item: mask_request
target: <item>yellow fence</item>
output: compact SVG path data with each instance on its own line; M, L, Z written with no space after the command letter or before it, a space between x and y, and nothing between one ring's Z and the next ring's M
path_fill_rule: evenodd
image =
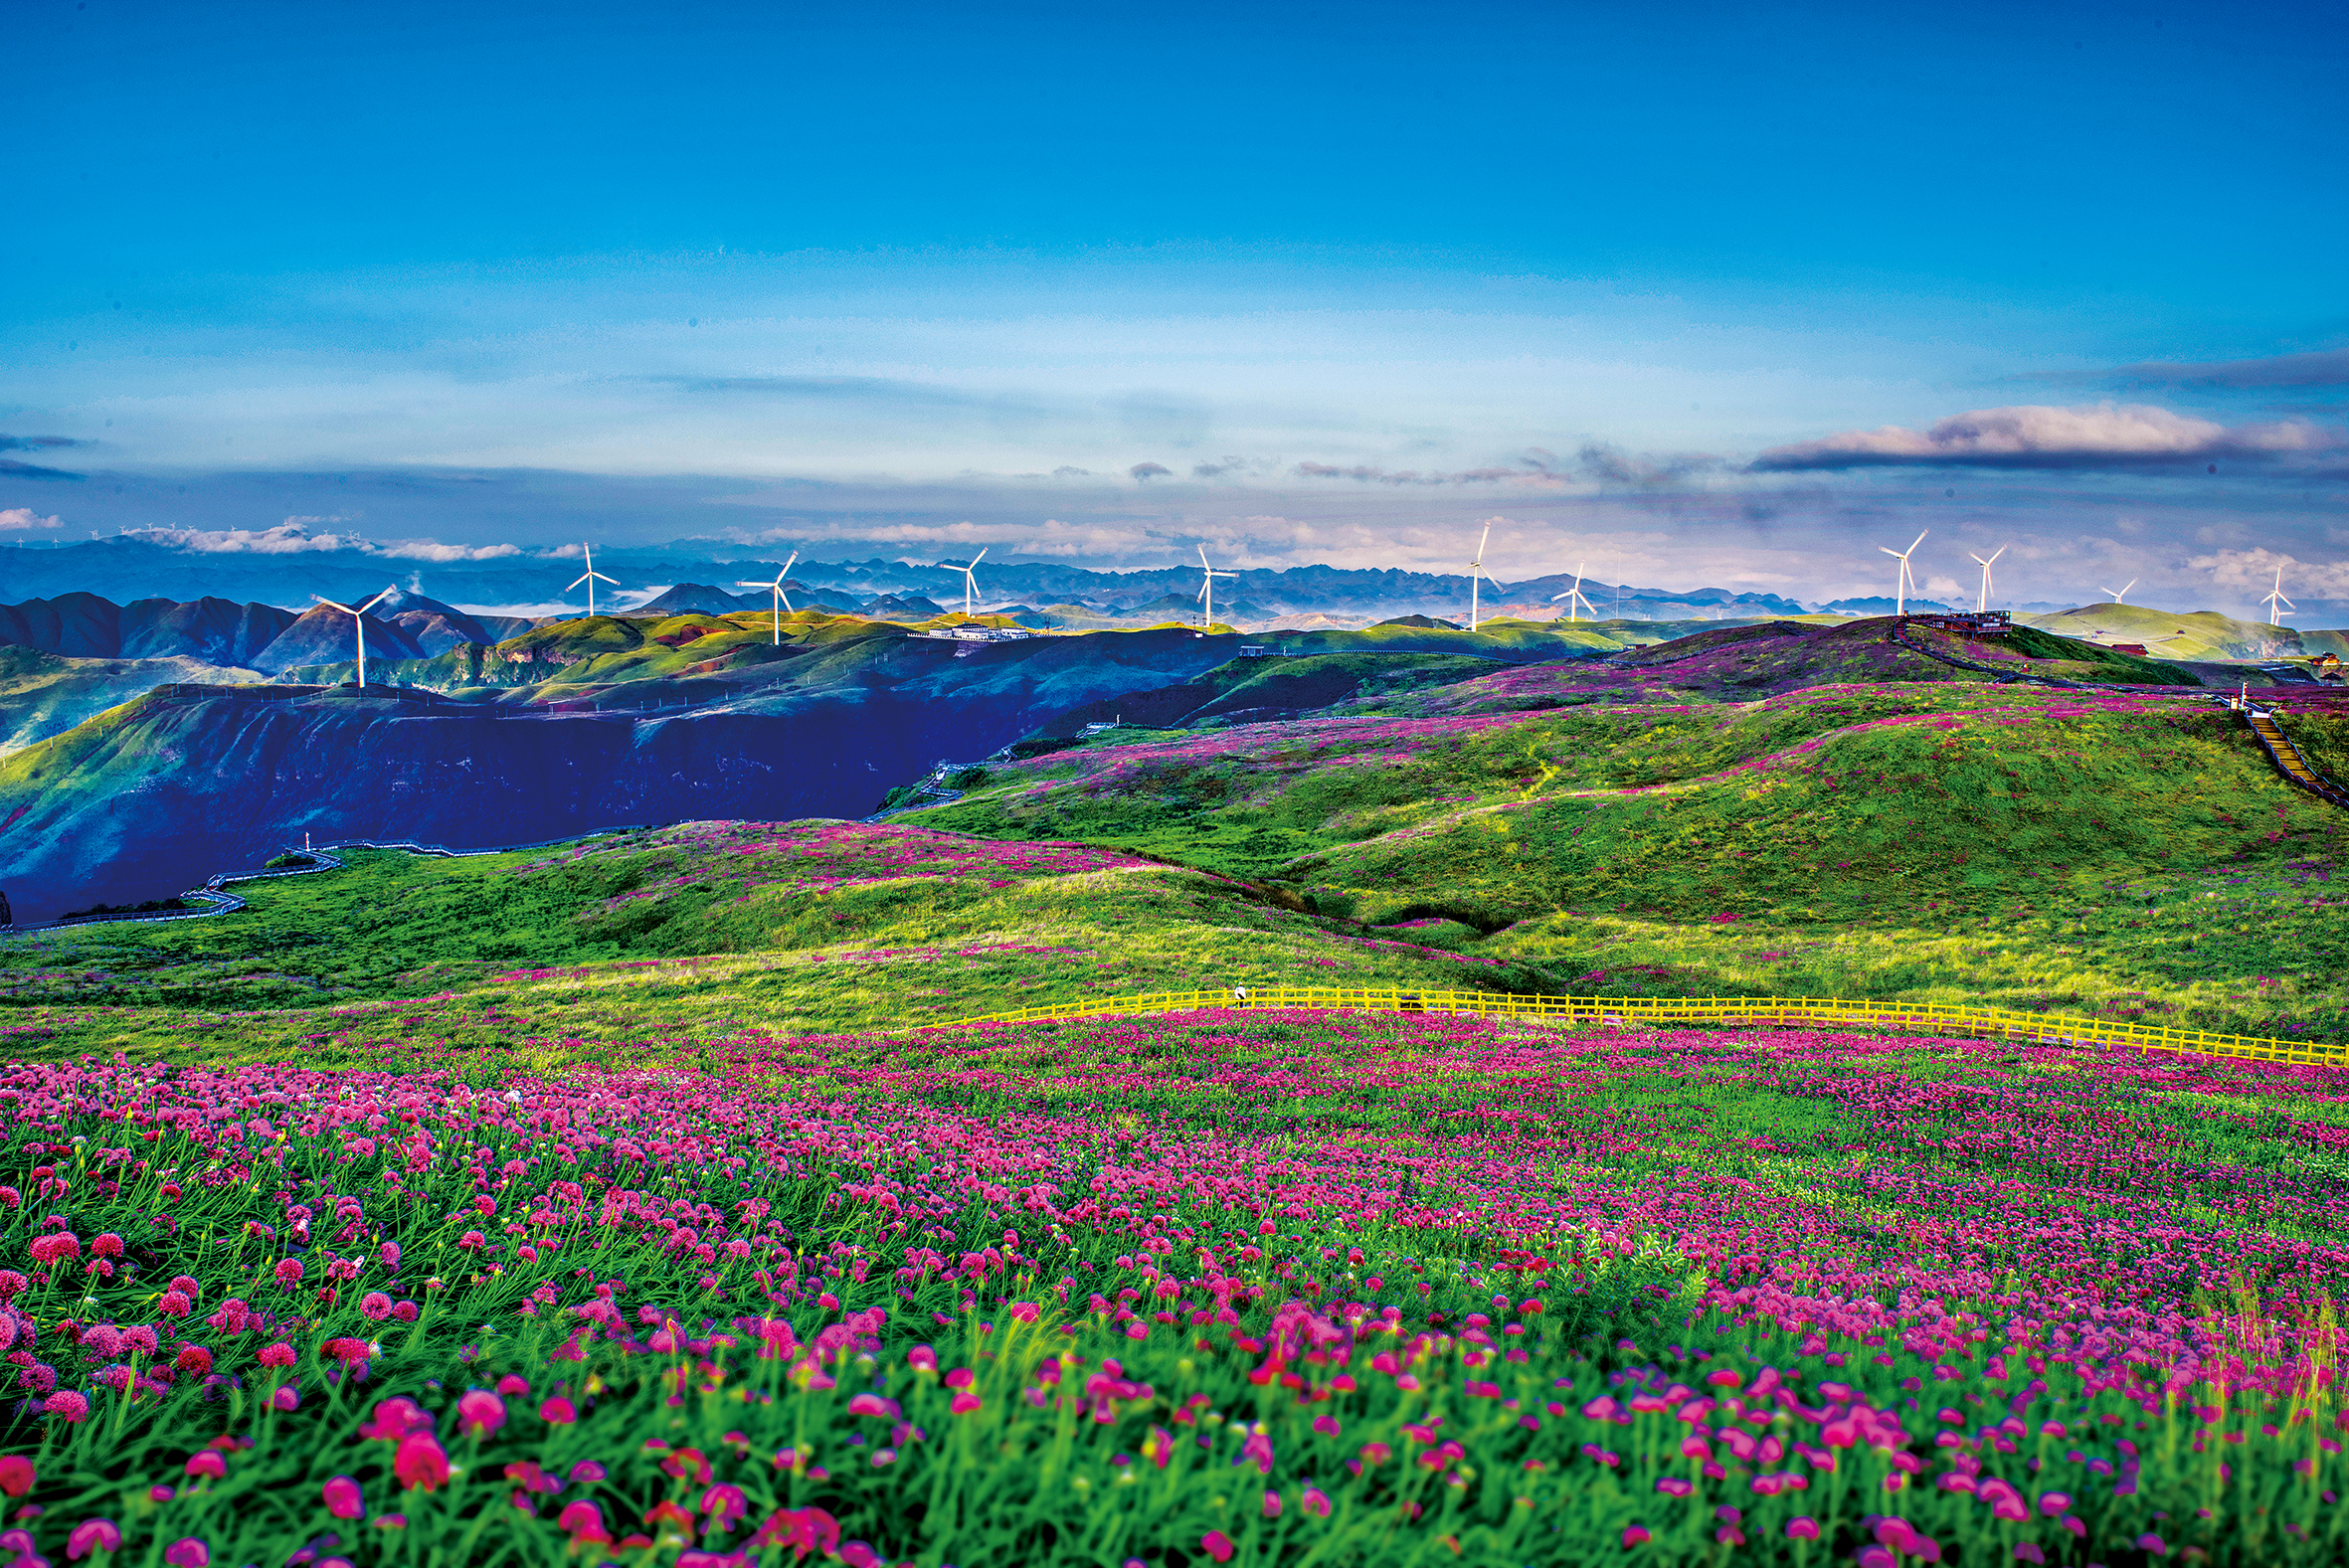
M1294 1009L1440 1012L1517 1019L1581 1029L1649 1024L1692 1023L1768 1027L1862 1027L1936 1035L2009 1040L2024 1043L2106 1046L2301 1065L2349 1066L2349 1049L2133 1023L1941 1004L1775 997L1552 997L1474 992L1310 988L1250 988L1243 998L1232 989L1128 995L1013 1010L961 1020L957 1024L1011 1023L1213 1008L1257 1010Z

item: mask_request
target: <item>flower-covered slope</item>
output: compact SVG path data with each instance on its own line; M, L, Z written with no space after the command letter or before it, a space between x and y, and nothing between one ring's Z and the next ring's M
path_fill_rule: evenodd
M1452 1017L1213 1014L887 1039L737 1037L702 1062L542 1078L496 1056L381 1049L356 1073L70 1063L0 1076L11 1118L0 1197L0 1332L17 1375L0 1475L18 1557L173 1564L616 1561L706 1568L791 1560L874 1564L1735 1562L2328 1563L2341 1556L2339 1339L2327 1304L2345 1266L2340 1075L1803 1033L1568 1036Z

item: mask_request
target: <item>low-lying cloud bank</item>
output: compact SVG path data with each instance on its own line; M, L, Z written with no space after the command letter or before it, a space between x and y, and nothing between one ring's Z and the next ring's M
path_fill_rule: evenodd
M310 533L311 524L343 522L336 517L288 517L283 523L264 530L232 529L147 528L124 531L123 536L199 554L273 555L345 551L386 558L443 563L498 559L522 554L519 546L504 543L479 546L444 543L430 539L374 541L357 534Z
M2225 459L2262 461L2339 449L2340 437L2310 423L2294 421L2227 426L2145 405L2104 404L2085 408L2019 406L1972 411L1941 420L1922 432L1897 427L1846 433L1765 450L1748 465L1755 472L1782 472L1892 466L1950 466L2040 469L2149 467Z

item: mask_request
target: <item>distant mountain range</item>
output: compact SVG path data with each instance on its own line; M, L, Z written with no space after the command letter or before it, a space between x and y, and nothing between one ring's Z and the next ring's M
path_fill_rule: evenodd
M292 666L325 662L356 642L353 616L323 604L300 613L269 604L206 598L181 603L151 598L120 606L95 594L76 592L0 607L0 643L78 658L185 658L216 666L273 673ZM373 655L388 658L423 658L467 643L494 643L526 630L538 622L516 616L476 616L414 593L393 589L365 617Z
M418 562L343 550L300 550L277 553L200 552L126 535L51 547L0 545L0 598L64 596L105 585L109 594L183 602L215 598L301 610L315 594L353 604L399 579L408 592L444 605L484 608L555 605L578 570L576 561L516 555L488 560ZM1240 621L1224 613L1225 602L1258 610L1257 619L1317 613L1373 618L1417 612L1464 619L1470 592L1466 575L1314 566L1243 569L1217 585L1218 620ZM978 572L985 608L1010 604L1125 611L1166 600L1195 610L1200 578L1195 564L1118 573L1056 563L989 561ZM708 540L661 549L598 551L597 568L621 580L621 603L628 606L681 588L736 597L740 608L766 608L768 596L729 588L738 581L774 577L783 562L712 554ZM960 608L965 582L959 570L874 558L860 561L797 562L793 589L831 609L863 609L875 598L894 596ZM1681 619L1713 614L1798 614L1805 607L1779 596L1707 588L1685 591L1583 582L1583 592L1604 618ZM1498 601L1543 607L1574 584L1573 574L1561 573L1501 585ZM716 603L663 605L663 609L715 609Z

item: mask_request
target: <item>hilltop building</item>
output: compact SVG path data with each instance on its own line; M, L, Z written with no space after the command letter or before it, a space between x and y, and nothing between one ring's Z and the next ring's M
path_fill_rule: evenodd
M915 634L924 638L969 643L983 643L1005 642L1031 638L1036 633L1020 628L959 625L923 631Z
M2005 634L2011 629L2011 616L2009 610L1939 611L1907 614L1904 619L1935 628L1971 636L1993 636Z

